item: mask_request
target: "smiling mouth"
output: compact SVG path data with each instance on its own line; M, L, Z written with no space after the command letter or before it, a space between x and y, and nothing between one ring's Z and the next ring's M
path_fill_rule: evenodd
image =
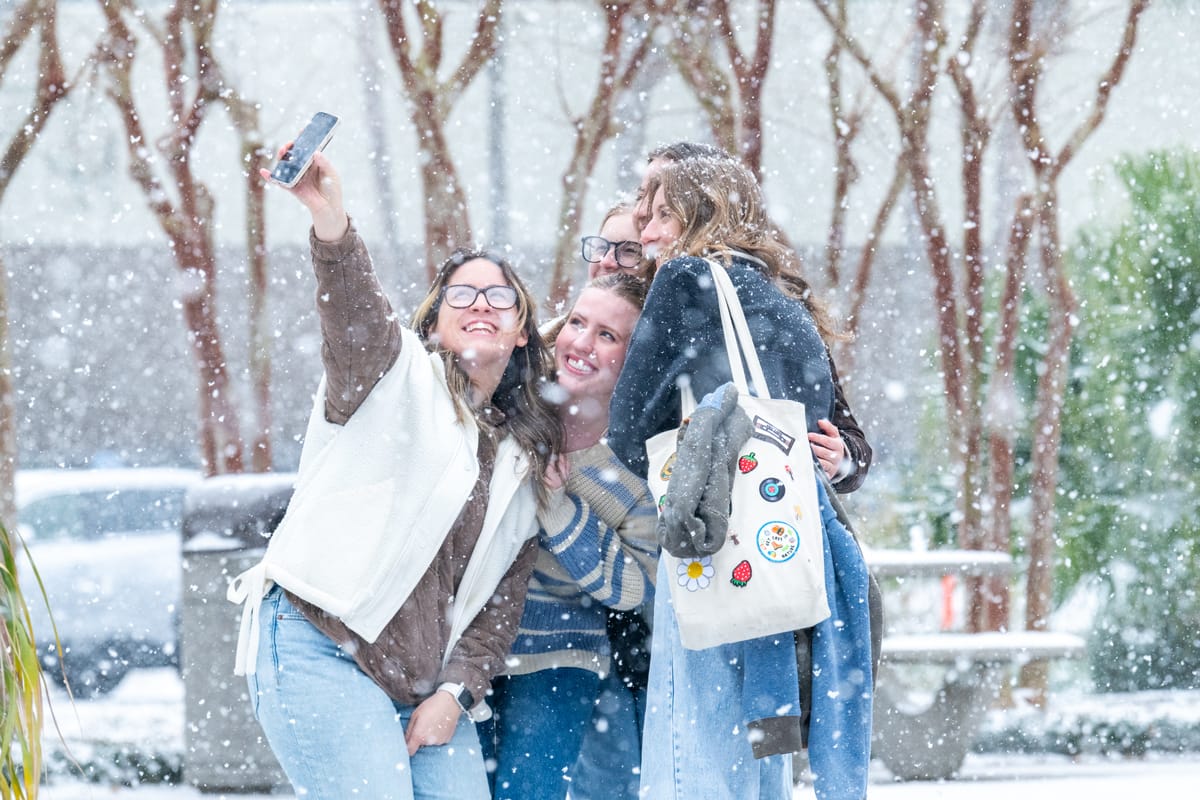
M487 333L491 334L496 332L495 326L482 321L474 321L464 326L463 330L467 333Z
M596 371L596 367L588 362L578 358L568 356L565 360L565 365L574 372L589 374Z

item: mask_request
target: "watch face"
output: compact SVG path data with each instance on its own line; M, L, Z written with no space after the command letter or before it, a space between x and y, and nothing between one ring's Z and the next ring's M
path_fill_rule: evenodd
M474 702L470 691L464 687L459 690L456 699L461 708L465 711L469 710Z

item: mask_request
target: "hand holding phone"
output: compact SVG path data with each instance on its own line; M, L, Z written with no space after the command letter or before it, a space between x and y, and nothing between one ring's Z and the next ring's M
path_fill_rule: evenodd
M270 173L271 180L287 188L292 188L298 183L310 166L315 153L324 149L332 137L339 123L338 117L324 112L317 112L295 140L290 148L282 154Z

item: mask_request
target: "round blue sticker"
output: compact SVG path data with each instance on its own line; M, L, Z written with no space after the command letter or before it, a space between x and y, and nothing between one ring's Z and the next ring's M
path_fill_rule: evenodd
M761 497L768 502L777 502L782 499L785 494L785 487L780 479L772 477L764 480L760 483L759 490Z

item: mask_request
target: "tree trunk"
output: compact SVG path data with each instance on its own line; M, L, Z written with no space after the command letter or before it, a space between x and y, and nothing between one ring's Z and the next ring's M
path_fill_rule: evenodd
M258 167L266 162L261 142L253 139L243 142L243 162L247 164L246 185L247 207L246 232L246 247L248 256L249 320L249 374L256 422L253 432L249 437L251 469L255 472L266 472L272 468L271 434L273 425L271 408L272 352L272 335L267 313L268 277L269 270L265 238L264 182L258 173Z
M38 139L56 105L66 97L74 84L67 80L61 59L57 34L57 4L52 0L28 0L12 12L9 27L0 33L0 80L4 76L12 59L34 32L38 32L38 78L30 108L0 157L0 208L14 176ZM0 259L0 518L6 530L14 530L17 521L14 486L18 452L9 322L8 272Z
M572 283L569 276L578 267L577 242L582 223L581 212L590 180L604 145L615 133L613 114L619 100L633 84L649 53L658 16L633 12L643 11L638 4L600 2L600 12L605 14L606 34L598 77L587 112L573 120L575 139L571 158L561 180L562 192L559 213L559 226L547 307L552 312L566 302L571 293ZM639 19L649 19L649 25L630 33L627 23Z
M197 369L199 418L198 433L203 469L207 475L244 470L243 449L237 410L231 395L227 361L222 348L214 304L216 295L216 259L212 236L214 214L211 196L191 170L191 149L210 104L221 102L221 93L227 90L208 47L217 6L202 7L180 0L167 11L162 39L164 82L168 90L170 122L165 136L158 143L161 159L152 158L146 151L148 138L143 127L144 116L137 107L131 77L138 41L124 21L122 6L102 5L107 37L98 60L111 79L107 91L124 125L130 176L140 189L172 248L176 264L187 280L182 303L184 320ZM156 176L155 163L166 162L166 184ZM178 200L172 203L168 186L177 192ZM194 76L186 73L188 66L197 70Z
M495 52L503 10L503 0L483 0L477 13L474 33L461 60L444 81L437 77L444 53L443 20L436 4L425 0L412 3L421 45L420 53L414 52L414 37L410 35L403 0L379 0L389 41L411 109L421 157L421 180L425 213L425 244L428 278L432 279L438 267L455 248L472 246L473 242L466 195L459 181L445 133L446 122L458 100Z
M425 206L425 245L427 278L432 282L438 268L456 248L472 246L472 230L469 218L467 198L460 182L443 128L444 121L436 117L432 106L435 102L432 97L425 97L420 104L426 106L414 115L422 132L421 140L421 182Z

